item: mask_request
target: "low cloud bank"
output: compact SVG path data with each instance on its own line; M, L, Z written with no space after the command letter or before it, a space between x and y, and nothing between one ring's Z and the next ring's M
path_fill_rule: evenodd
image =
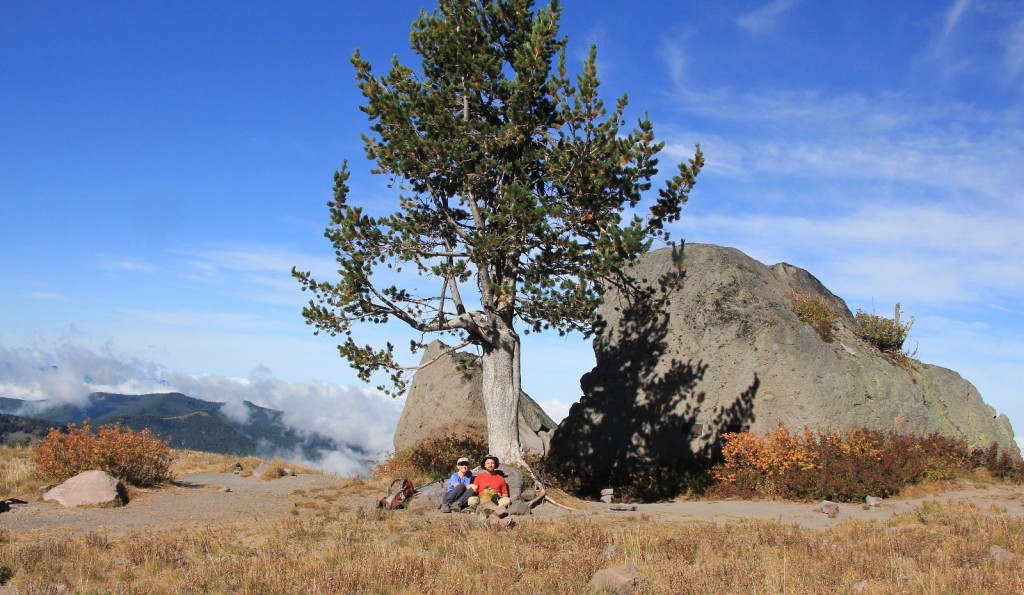
M222 413L242 423L249 414L244 401L283 412L283 422L304 438L316 434L333 439L341 447L336 451L323 453L319 460L307 460L297 452L277 452L268 454L342 475L366 474L369 462L381 459L392 446L392 440L403 403L371 389L330 384L312 381L290 382L273 377L270 368L259 366L246 380L215 376L196 376L181 372L165 370L154 362L122 356L109 349L98 352L71 344L65 344L50 350L0 347L0 396L35 401L48 399L78 406L84 406L92 392L135 394L178 392L199 399L225 403Z

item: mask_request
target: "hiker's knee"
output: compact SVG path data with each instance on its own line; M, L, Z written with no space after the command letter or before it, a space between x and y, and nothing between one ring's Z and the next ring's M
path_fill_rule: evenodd
M472 496L467 501L468 505L472 507L476 507L480 502L480 498L477 496Z
M511 499L508 497L502 497L497 502L498 506L505 507L509 506L511 503Z

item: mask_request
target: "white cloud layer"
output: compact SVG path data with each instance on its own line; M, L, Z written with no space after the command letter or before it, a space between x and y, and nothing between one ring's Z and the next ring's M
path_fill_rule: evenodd
M0 347L0 396L35 401L50 399L78 406L84 405L92 392L136 394L179 392L198 399L225 403L223 413L244 422L247 412L244 401L283 412L283 422L302 436L321 435L368 452L373 459L380 459L390 448L403 403L372 390L311 381L293 383L274 378L269 368L259 367L246 379L235 379L212 375L200 376L165 370L154 362L121 356L110 350L97 352L65 342L51 350ZM305 461L299 452L280 452L267 454L318 467L330 472L346 475L365 473L367 465L364 456L343 445L339 451L326 453L320 461Z

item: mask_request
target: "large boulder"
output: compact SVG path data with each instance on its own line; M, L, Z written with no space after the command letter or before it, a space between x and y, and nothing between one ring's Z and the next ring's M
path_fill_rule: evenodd
M119 480L100 470L92 470L80 473L46 492L41 499L45 501L55 501L66 507L93 506L119 506L127 503L127 494L125 486Z
M847 306L808 272L784 263L768 267L733 248L687 243L682 263L684 275L661 316L651 316L649 305L612 290L599 312L608 325L594 339L597 366L580 380L584 395L552 436L551 459L601 473L681 460L706 462L716 455L723 432L746 430L762 433L776 429L780 423L795 430L847 431L860 426L926 435L935 432L961 437L974 446L984 447L995 441L1001 448L1019 454L1008 419L984 403L975 387L951 370L910 360L899 365L853 333L853 318ZM840 318L830 343L792 312L792 295L814 295L828 303ZM641 257L634 272L649 284L680 271L677 249L663 249Z
M439 341L433 341L426 349L421 361L421 368L416 372L394 435L395 450L406 450L428 439L449 432L455 435L474 435L487 438L487 427L482 394L482 381L479 371L479 358L472 354L456 351ZM523 392L520 399L519 412L520 438L524 449L540 454L547 454L551 434L557 425L532 398Z

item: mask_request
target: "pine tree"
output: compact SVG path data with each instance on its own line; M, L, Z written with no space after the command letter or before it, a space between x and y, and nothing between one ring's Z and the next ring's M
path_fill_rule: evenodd
M622 278L624 267L649 249L654 239L669 241L664 225L677 220L704 160L699 147L688 165L683 163L647 207L646 216L626 214L637 211L657 172L660 143L646 114L629 133L622 131L627 100L624 95L610 112L599 97L593 46L578 75L571 77L566 66L566 39L558 37L561 8L556 0L545 9L535 9L532 0L440 0L439 10L421 13L412 25L411 45L422 61L418 71L393 60L387 75L376 76L357 50L352 59L372 133L363 136L366 154L399 191L397 212L374 218L349 200L347 163L335 175L334 199L329 203L331 222L325 233L336 251L340 277L336 282L318 282L307 272L291 271L314 296L302 313L317 332L344 337L339 351L368 383L377 372L389 373L388 392L401 393L415 368L399 364L393 344L360 346L351 336L355 323L401 321L424 336L435 333L458 336L456 350L471 344L479 348L489 445L502 461L522 463L517 416L520 391L520 331L592 332L603 286ZM435 291L426 293L380 281L384 270L393 275L408 268L435 282Z

